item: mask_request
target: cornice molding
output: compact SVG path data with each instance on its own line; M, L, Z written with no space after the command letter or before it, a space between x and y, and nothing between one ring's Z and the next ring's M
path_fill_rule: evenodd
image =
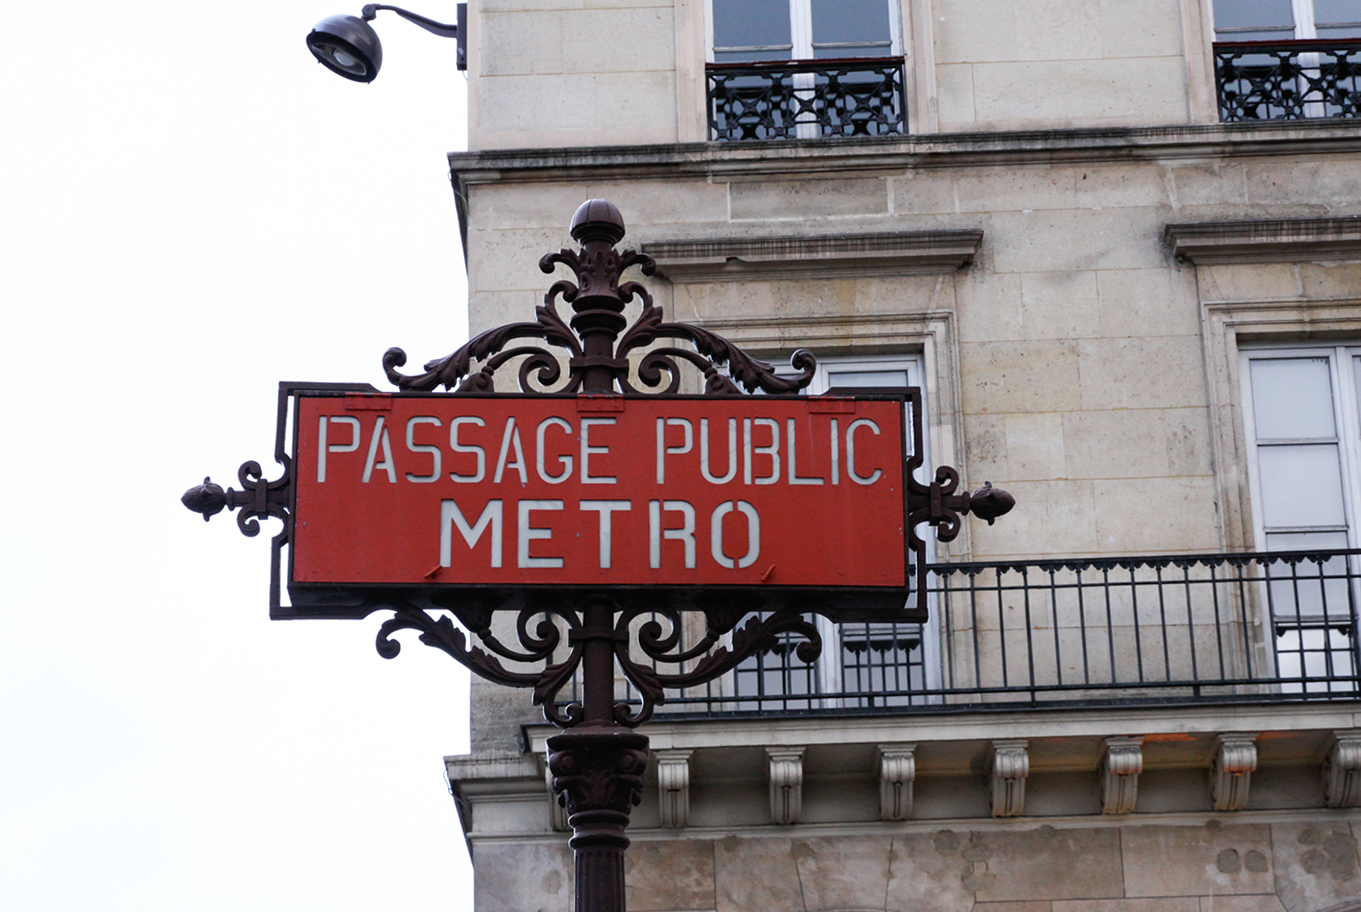
M982 242L982 230L944 230L811 236L735 237L659 241L642 244L642 250L656 259L659 275L675 283L688 283L736 280L788 279L952 273L972 263Z
M1324 259L1344 259L1361 258L1361 217L1272 219L1167 224L1162 237L1178 261L1202 265L1237 263L1293 262Z
M849 138L742 143L696 143L632 146L604 146L534 149L504 149L448 153L451 175L460 197L467 185L503 181L563 181L587 178L702 177L755 175L800 177L819 172L843 175L849 171L900 171L910 169L1036 163L1151 160L1235 156L1291 155L1361 152L1361 121L1318 120L1314 121L1271 121L1249 124L1174 125L1158 127L926 134L864 139Z

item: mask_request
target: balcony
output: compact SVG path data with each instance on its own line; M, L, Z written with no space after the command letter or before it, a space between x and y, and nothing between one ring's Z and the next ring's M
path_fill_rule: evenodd
M823 659L811 667L794 657L795 641L784 641L746 662L728 679L669 698L659 713L699 716L950 713L962 710L1352 700L1358 699L1357 606L1361 550L1095 558L1052 561L941 564L930 567L933 625L848 624L827 632Z
M1252 41L1215 43L1213 47L1221 122L1352 117L1361 116L1361 40L1296 40L1273 42Z
M768 63L710 64L707 68L709 129L711 141L764 141L803 138L897 135L907 133L906 110L903 89L903 61L901 57L811 60Z

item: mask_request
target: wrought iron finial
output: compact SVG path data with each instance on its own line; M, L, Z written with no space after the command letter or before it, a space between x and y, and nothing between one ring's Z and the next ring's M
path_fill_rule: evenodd
M799 373L792 377L779 377L771 364L752 357L719 335L687 323L667 323L647 290L638 282L620 282L624 271L636 265L645 276L655 273L653 258L630 249L614 249L627 230L618 208L602 198L583 202L572 218L570 233L582 247L549 253L540 260L540 269L551 274L559 264L572 270L575 281L560 279L550 286L533 322L507 324L481 333L451 355L425 363L423 374L405 375L396 370L407 362L404 350L390 348L382 359L387 378L402 390L429 391L441 387L464 393L492 393L496 371L510 360L520 359L518 380L521 391L562 394L620 392L628 394L676 393L681 383L680 362L690 363L702 373L706 395L740 395L742 390L795 395L812 381L817 361L807 350L795 352L790 362ZM534 345L509 346L517 339L539 339L566 351L559 353ZM624 316L625 306L638 299L642 311L631 326ZM694 348L654 347L662 338L688 341ZM573 308L570 322L563 319L555 305L559 298ZM562 379L562 360L567 362L567 379ZM474 374L473 362L482 364Z
M230 488L224 489L206 477L202 483L187 490L180 499L189 510L201 514L206 522L224 509L241 510L237 515L238 526L243 534L252 537L260 532L259 519L271 516L284 520L286 533L289 516L288 502L291 477L290 464L286 462L282 476L274 481L265 481L261 466L256 461L249 461L239 466L238 475L241 491Z

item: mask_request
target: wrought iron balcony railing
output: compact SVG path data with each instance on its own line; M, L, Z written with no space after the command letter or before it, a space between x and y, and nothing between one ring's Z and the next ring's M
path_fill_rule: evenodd
M907 133L903 85L903 58L899 57L812 60L771 63L711 64L707 69L710 139L726 141L767 140L853 136L875 136Z
M1031 706L1361 699L1357 630L1361 575L1361 550L1165 556L934 565L931 569L933 625L845 624L824 633L824 656L811 667L794 656L795 642L782 642L744 663L730 678L668 699L659 712L708 715L828 712L922 712Z
M1232 122L1361 116L1361 40L1299 40L1295 41L1252 41L1215 43L1214 48L1216 75L1221 122Z

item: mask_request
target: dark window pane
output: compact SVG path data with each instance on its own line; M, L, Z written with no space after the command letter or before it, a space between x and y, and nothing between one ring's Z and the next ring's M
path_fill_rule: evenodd
M1361 0L1315 0L1315 14L1318 37L1322 39L1345 39L1361 37Z
M1293 27L1293 18L1290 0L1214 0L1214 13L1216 30L1270 27Z
M888 0L811 0L814 48L817 57L886 56L891 53L891 37Z
M1321 34L1324 26L1361 23L1361 0L1315 0L1315 20Z
M791 42L789 0L712 0L714 45L717 59L722 48L772 48L779 49L756 57L744 56L736 59L788 59Z
M819 59L850 58L870 57L874 58L890 56L892 50L890 42L886 41L878 44L856 45L847 46L839 44L814 46L814 58Z

